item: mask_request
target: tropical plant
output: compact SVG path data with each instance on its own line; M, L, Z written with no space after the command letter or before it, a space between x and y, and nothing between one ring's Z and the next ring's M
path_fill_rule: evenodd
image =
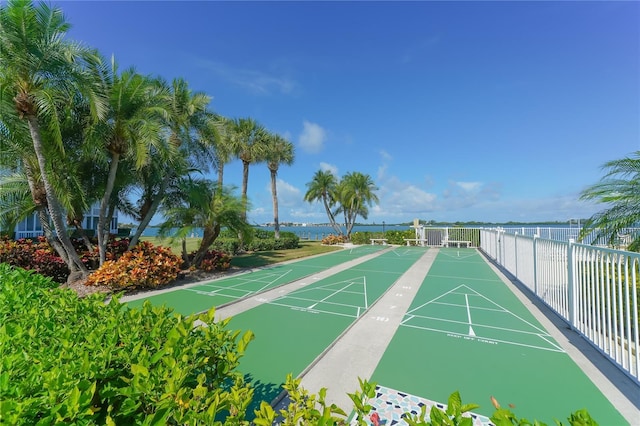
M192 265L199 267L207 252L219 235L222 228L225 227L234 232L242 235L244 240L248 241L251 236L251 227L243 217L243 202L233 195L232 189L226 188L219 190L213 182L205 179L196 179L188 177L180 181L180 189L167 199L163 208L163 215L165 219L160 228L161 235L170 235L183 241L183 259L188 266ZM192 259L187 255L185 238L197 229L203 229L203 237L200 244Z
M97 233L101 264L106 260L106 245L108 238L108 208L112 200L112 194L123 189L114 187L119 173L131 173L131 171L120 167L121 161L128 161L134 168L139 170L148 163L152 146L161 151L166 150L161 137L162 123L160 119L167 108L162 102L162 97L155 92L156 86L151 78L138 73L132 68L119 72L116 63L112 60L110 71L106 80L107 91L109 98L108 118L99 122L89 130L88 141L103 149L95 149L95 158L106 166L108 172L103 195L101 199Z
M318 170L314 175L311 182L307 183L307 192L305 193L304 200L310 203L321 201L323 204L331 226L339 236L345 233L336 222L335 218L335 214L332 209L337 205L337 191L338 181L335 175L329 171Z
M625 228L636 226L640 221L640 151L636 151L631 156L606 162L602 167L605 173L599 182L583 190L580 196L581 200L595 201L608 206L603 210L595 214L585 222L581 231L580 238L583 238L595 230L596 234L594 241L604 237L610 244L614 245L620 232ZM640 248L640 236L636 236L627 249L637 252Z
M342 212L344 216L347 239L350 239L351 233L358 216L364 219L368 219L368 206L379 201L375 191L378 189L370 176L359 172L352 172L345 175L339 183L337 191L339 203L338 212Z
M166 195L169 186L174 184L177 180L193 171L194 167L205 172L212 158L212 150L208 144L192 136L206 123L203 118L209 114L206 109L211 97L201 92L192 92L185 80L177 77L170 85L162 80L156 80L157 93L160 101L165 108L162 117L165 136L169 139L164 144L168 149L163 152L152 146L153 153L151 171L139 175L150 180L142 180L141 211L139 212L140 222L131 240L131 247L136 245L139 238L157 212Z
M88 272L73 249L66 230L62 205L55 190L48 154L64 157L64 147L61 129L61 105L82 96L86 100L93 119L104 117L106 101L96 78L102 74L102 60L94 50L64 39L69 27L60 9L50 7L43 3L36 5L26 0L15 0L0 8L0 83L1 97L12 99L15 104L15 114L27 123L39 174L47 203L47 207L59 244L54 245L72 271ZM35 170L31 170L32 180L36 174Z
M241 160L243 165L242 195L243 211L243 219L246 220L248 203L247 192L248 187L249 169L250 165L264 161L266 153L266 140L267 133L263 126L251 118L241 118L233 120L232 126L233 132L233 150L237 158Z
M270 134L267 138L266 156L267 164L270 173L271 181L272 201L273 205L275 238L280 239L280 231L278 209L277 184L276 179L280 164L292 165L294 161L294 148L293 144L277 134Z

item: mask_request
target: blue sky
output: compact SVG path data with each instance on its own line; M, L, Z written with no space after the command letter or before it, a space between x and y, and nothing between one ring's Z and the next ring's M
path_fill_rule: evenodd
M114 54L122 69L132 65L141 73L185 78L193 89L212 95L211 109L227 117L251 117L296 145L295 165L279 169L280 221L326 222L322 205L303 202L306 185L318 169L330 169L339 176L355 171L369 174L378 185L379 204L371 208L368 222L404 223L415 218L442 221L539 221L589 217L603 207L578 201L579 192L600 179L604 161L621 158L640 148L640 2L83 2L57 2L73 26L70 35L110 56ZM259 224L273 219L267 165L256 165L250 169L249 194L253 207L248 219ZM236 161L225 168L225 183L241 186L241 164Z

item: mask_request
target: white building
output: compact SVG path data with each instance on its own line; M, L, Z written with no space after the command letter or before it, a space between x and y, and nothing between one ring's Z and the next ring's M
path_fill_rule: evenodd
M16 226L14 238L16 239L25 238L32 238L44 235L43 234L42 226L37 213L33 213L22 221ZM83 220L83 229L96 230L98 223L100 209L98 204L94 204L91 209L90 212L86 214ZM110 224L110 233L114 234L118 234L118 216L116 210Z

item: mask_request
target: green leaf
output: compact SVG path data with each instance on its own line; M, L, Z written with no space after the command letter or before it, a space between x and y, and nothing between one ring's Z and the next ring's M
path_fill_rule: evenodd
M149 372L147 368L144 366L140 364L132 364L131 366L131 370L134 375L141 375L145 377L149 377Z
M459 416L461 413L461 405L462 407L461 397L458 391L455 391L449 396L447 409L446 410L446 414L450 416Z

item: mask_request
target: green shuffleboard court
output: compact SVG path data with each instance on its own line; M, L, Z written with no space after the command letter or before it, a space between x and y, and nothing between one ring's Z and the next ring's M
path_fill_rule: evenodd
M274 266L226 278L215 280L192 286L178 288L174 290L127 302L127 305L132 307L141 306L146 300L155 305L165 305L170 307L180 314L188 315L208 310L212 307L216 307L227 304L293 281L354 259L382 250L384 246L376 246L368 245L346 249L294 262Z
M400 247L384 253L379 256L326 278L312 283L272 300L264 300L263 304L233 317L229 325L232 329L253 330L256 339L250 343L246 355L241 359L239 369L255 387L255 401L272 401L282 390L282 385L288 373L298 376L356 320L392 286L406 270L427 252L422 247Z
M493 271L475 249L442 248L400 326L372 376L372 380L383 386L432 400L446 403L449 395L456 390L460 392L464 403L476 403L482 406L474 412L490 417L494 409L489 400L493 395L503 407L513 405L514 414L532 421L536 419L553 425L556 418L565 423L570 413L585 408L601 425L623 425L627 423L613 406Z

